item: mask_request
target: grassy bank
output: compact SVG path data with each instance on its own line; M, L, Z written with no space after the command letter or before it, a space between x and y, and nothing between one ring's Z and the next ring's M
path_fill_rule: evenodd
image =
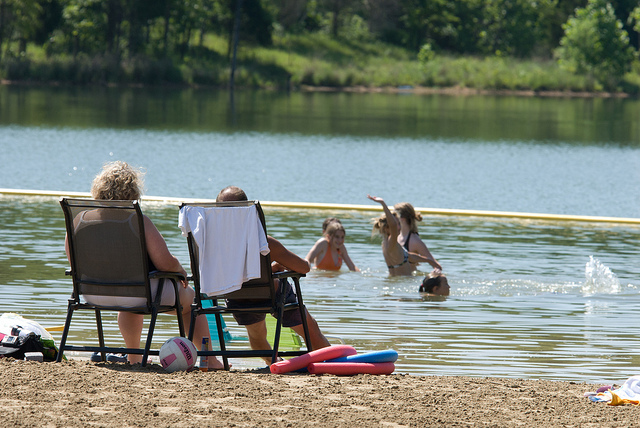
M604 92L603 85L589 76L573 74L559 68L554 60L525 60L496 57L483 58L469 57L455 57L439 54L425 63L420 62L415 54L397 47L376 42L362 42L333 39L323 34L283 35L274 38L274 45L269 48L239 45L235 82L236 86L256 88L295 88L299 86L333 88L357 87L367 89L378 88L421 87L440 89L450 88L495 91L515 91ZM64 56L46 57L41 50L30 48L24 58L6 59L0 63L0 78L11 81L76 84L152 84L201 85L225 87L229 85L231 69L226 39L211 35L205 38L203 44L193 46L184 58L153 59L144 56L123 60L113 56ZM617 92L635 95L640 94L640 65L635 64L632 72L627 74L618 86Z

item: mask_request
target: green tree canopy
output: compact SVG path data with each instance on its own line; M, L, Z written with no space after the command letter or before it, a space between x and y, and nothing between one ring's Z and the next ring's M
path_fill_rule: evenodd
M616 17L613 7L605 0L589 0L586 7L576 9L575 16L571 17L564 26L565 33L556 52L560 65L573 72L590 74L607 87L615 85L630 67L635 55L633 48L629 44L629 37L622 24Z

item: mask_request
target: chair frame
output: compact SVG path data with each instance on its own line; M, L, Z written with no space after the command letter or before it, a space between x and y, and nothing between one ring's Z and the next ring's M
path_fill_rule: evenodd
M60 203L64 213L69 249L69 260L72 267L65 273L72 277L73 291L68 301L67 315L59 347L57 362L61 362L65 350L78 351L101 352L102 361L106 361L106 353L143 354L141 366L145 366L149 355L159 355L159 349L151 349L153 335L158 315L167 312L176 311L179 331L180 336L185 337L185 331L179 294L180 281L186 279L183 274L176 272L150 271L142 283L114 283L82 280L78 267L75 254L74 223L72 208L101 209L116 209L135 210L140 238L141 262L144 271L149 271L146 243L144 237L144 218L138 201L120 201L85 199L61 198ZM129 312L151 316L144 349L105 346L101 311L108 311ZM86 293L92 289L103 291L107 289L115 290L128 287L144 288L145 306L131 307L108 306L83 302L80 298L82 294L100 294L98 293ZM95 312L99 346L83 346L66 344L73 314L76 310L91 310ZM162 291L167 282L171 283L175 296L175 301L173 305L161 305ZM150 279L160 279L155 299L153 300L150 283ZM108 292L108 295L119 295L114 292ZM122 295L132 295L126 292ZM140 291L136 295L142 296Z
M190 231L187 238L192 274L188 277L194 281L195 297L192 306L189 339L193 339L193 332L196 316L212 313L216 319L218 340L220 349L209 351L199 351L198 355L204 356L213 355L222 357L225 370L229 370L228 357L271 357L272 364L277 361L278 356L299 356L312 351L309 329L299 280L306 274L291 271L279 272L272 272L270 254L261 255L261 278L256 279L245 282L239 290L223 295L206 295L201 292L198 245ZM276 322L276 328L272 350L227 350L222 329L222 314L234 312L254 312L270 314L275 314ZM282 317L285 311L298 310L301 314L306 350L295 350L279 352L279 345L282 326ZM265 216L258 200L249 201L215 202L197 202L181 203L180 209L186 206L207 207L238 207L255 206L266 236L267 232ZM294 284L297 302L293 303L284 303L284 295L280 294L280 299L277 299L275 281L281 279L291 279ZM235 308L228 308L223 302L227 299L261 299L268 300L267 304ZM202 300L212 300L212 307L204 308L202 304Z

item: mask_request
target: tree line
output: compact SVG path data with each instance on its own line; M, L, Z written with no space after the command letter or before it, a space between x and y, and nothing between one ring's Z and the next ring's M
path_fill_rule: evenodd
M228 41L227 56L231 58L234 34L241 43L270 46L277 35L323 32L336 39L378 41L400 46L418 54L424 60L435 54L490 56L549 59L556 57L566 66L580 72L620 76L630 69L640 42L640 3L636 0L284 0L0 0L0 60L24 57L29 44L41 47L47 56L64 55L108 56L121 60L142 57L179 61L187 55L197 56L207 34L223 35Z

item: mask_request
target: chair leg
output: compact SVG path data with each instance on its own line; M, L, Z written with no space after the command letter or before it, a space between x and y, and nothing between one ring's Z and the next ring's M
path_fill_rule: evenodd
M216 313L214 314L216 321L216 325L218 336L218 340L221 351L226 351L226 346L224 338L224 332L222 328L223 323L221 313ZM222 355L223 362L224 368L226 371L230 370L228 359L227 355Z
M142 359L141 366L144 367L146 366L150 348L151 348L152 340L156 322L158 314L156 308L153 308L152 312L146 341Z
M195 328L195 324L197 317L198 316L200 312L197 304L193 303L191 306L190 323L188 334L187 338L191 341L193 341L193 339Z
M274 334L274 338L272 358L272 364L278 361L277 360L281 333L282 325L283 309L280 305L277 312L276 325L276 329Z
M56 362L61 362L63 358L64 350L70 327L72 317L73 313L73 301L69 301L67 315L63 332L59 346L58 356L57 354Z
M102 321L101 317L101 313L99 309L96 309L95 312L97 328L98 331L99 345L102 348L106 347L105 346L104 335ZM101 357L103 362L107 361L106 360L106 352L102 351L101 352Z
M311 343L310 337L310 333L307 321L306 312L306 308L303 302L302 294L298 278L293 278L296 289L296 295L298 306L301 316L304 334L305 334L305 343L308 352L313 351L313 347Z
M179 297L179 284L173 279L169 279L174 289L175 301L175 307L177 318L179 330L179 335L186 338L185 333L184 323L182 315L182 306ZM191 324L193 326L193 313L192 315ZM192 327L190 327L191 332Z

